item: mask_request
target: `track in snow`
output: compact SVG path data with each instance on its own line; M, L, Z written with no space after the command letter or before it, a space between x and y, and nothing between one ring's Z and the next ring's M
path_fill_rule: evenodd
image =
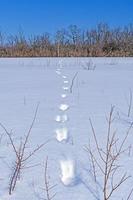
M62 70L63 68L62 64L60 61L59 66L56 70L56 72L63 80L63 87L62 85L63 92L61 95L62 100L63 98L63 103L60 104L59 107L58 107L61 113L61 114L56 116L55 119L56 122L62 126L60 127L57 126L57 127L55 131L55 136L56 140L64 145L67 143L71 145L72 143L68 141L73 137L70 137L68 127L67 129L66 123L68 120L68 116L66 113L67 111L70 107L65 100L68 95L69 88L68 83L69 85L69 81L67 80L67 76L63 74ZM69 159L64 159L59 162L61 174L60 175L61 182L66 186L72 186L76 184L76 165L74 160L68 158ZM65 147L68 148L68 145ZM67 157L67 155L65 156Z

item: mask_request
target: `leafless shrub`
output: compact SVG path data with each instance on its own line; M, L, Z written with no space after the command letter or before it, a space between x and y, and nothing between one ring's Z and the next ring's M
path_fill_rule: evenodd
M116 59L114 59L112 58L108 64L111 65L117 65L117 63Z
M38 110L38 105L37 107L34 116L33 120L27 133L25 137L21 139L19 145L16 144L13 139L12 136L11 132L8 132L8 131L4 125L0 123L0 126L3 128L9 139L14 153L15 153L15 160L13 164L12 173L12 174L9 181L9 195L11 195L13 191L14 191L17 184L17 182L20 178L22 170L26 168L32 167L34 166L26 166L27 164L27 160L28 162L30 158L45 145L48 142L42 143L43 144L37 146L35 149L30 152L27 153L26 151L28 146L31 133L33 126L35 122Z
M90 124L93 135L94 140L96 149L96 152L93 152L92 148L89 146L85 147L85 149L89 154L90 158L93 168L93 175L96 181L98 177L96 171L100 171L102 175L103 183L102 187L103 189L103 200L109 200L120 186L124 183L125 183L128 178L131 178L125 173L124 173L120 176L118 182L116 178L121 167L119 164L119 161L121 156L127 149L124 147L127 140L129 134L133 125L132 123L130 127L129 127L122 141L120 142L116 135L116 131L112 130L112 124L114 119L113 115L114 109L114 107L111 107L111 108L108 119L107 118L108 126L107 131L107 135L105 147L101 148L97 139L96 133L93 126L91 119L90 120ZM129 200L131 196L132 192L132 189L131 192L128 197L127 199Z
M96 66L93 62L94 61L90 60L88 61L83 64L82 65L83 69L88 70L95 70Z
M7 35L0 31L0 57L57 57L55 56L62 57L86 57L109 56L107 57L133 56L133 50L132 46L133 42L133 24L119 28L117 27L113 29L104 23L99 23L95 28L83 30L79 27L75 25L71 25L67 28L64 28L60 30L57 30L54 36L46 32L46 33L39 35L34 35L27 39L24 35L23 31L21 30L15 35ZM87 63L85 68L90 69L89 63ZM115 64L114 59L110 64Z

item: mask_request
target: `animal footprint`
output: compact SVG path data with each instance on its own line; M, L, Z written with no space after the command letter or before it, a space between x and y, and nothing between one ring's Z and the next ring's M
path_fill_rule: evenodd
M65 104L61 104L59 107L60 110L65 111L69 109L69 105Z
M61 116L59 115L58 114L55 118L56 123L57 122L61 122Z
M69 87L63 87L65 86L61 87L65 90L69 90Z
M60 162L61 176L60 175L62 183L66 186L71 186L75 185L76 181L76 169L75 162L72 160L61 160Z
M65 84L70 83L66 80L64 80L64 82Z
M62 99L63 98L66 98L67 95L65 94L61 94Z
M59 76L61 73L61 72L56 70L56 72Z
M59 115L56 116L55 119L56 122L60 122L64 123L64 122L68 121L68 116L65 114L61 116Z
M59 129L58 129L54 132L56 132L56 138L59 142L63 141L67 141L68 139L68 132L67 128L61 128Z
M67 77L63 75L62 78L66 79Z

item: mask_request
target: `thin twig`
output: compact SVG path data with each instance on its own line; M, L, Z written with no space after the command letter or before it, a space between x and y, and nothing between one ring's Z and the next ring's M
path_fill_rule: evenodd
M70 88L70 93L74 92L73 91L73 89L74 81L78 74L78 72L76 72L72 80Z

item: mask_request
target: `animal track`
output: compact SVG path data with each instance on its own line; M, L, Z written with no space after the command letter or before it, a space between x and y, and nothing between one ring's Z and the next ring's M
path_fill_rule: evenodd
M62 78L66 79L67 77L63 75Z
M61 172L60 177L62 183L66 186L72 186L76 184L77 177L76 172L76 165L74 160L72 159L65 159L60 161L60 168ZM62 127L55 129L55 137L58 142L66 143L73 144L73 141L68 132L68 131L67 127ZM67 97L68 94L66 94L65 95L65 90L66 92L70 89L69 88L67 84L70 82L67 80L67 76L63 75L62 74L63 84L62 88L64 91L64 93L60 95L63 99ZM61 114L56 116L55 119L56 122L60 122L61 123L60 126L62 125L63 126L63 122L64 123L68 121L68 117L64 112L61 116ZM59 110L63 112L67 111L69 109L69 105L64 103L63 103L59 105ZM61 73L62 63L60 60L59 65L58 69L57 67L56 73L60 75ZM70 141L71 139L72 141Z
M58 122L64 123L64 122L68 121L68 117L65 113L64 115L60 116L62 115L58 115L55 117L55 121Z
M57 70L56 71L56 72L59 76L61 73L61 72Z
M56 123L57 122L60 122L61 120L61 116L59 115L58 114L55 118Z
M63 98L66 98L67 95L65 94L61 94L62 99Z
M60 110L65 111L69 109L69 105L65 104L61 104L59 107Z
M60 142L69 140L68 139L68 132L67 128L58 128L60 129L56 129L55 133L56 131L56 139Z
M69 87L63 86L62 88L65 90L69 90Z
M70 186L75 185L76 181L76 169L75 162L72 160L61 160L60 163L61 175L61 179L62 183L66 186Z
M64 84L66 84L70 82L66 80L65 81L64 79Z

